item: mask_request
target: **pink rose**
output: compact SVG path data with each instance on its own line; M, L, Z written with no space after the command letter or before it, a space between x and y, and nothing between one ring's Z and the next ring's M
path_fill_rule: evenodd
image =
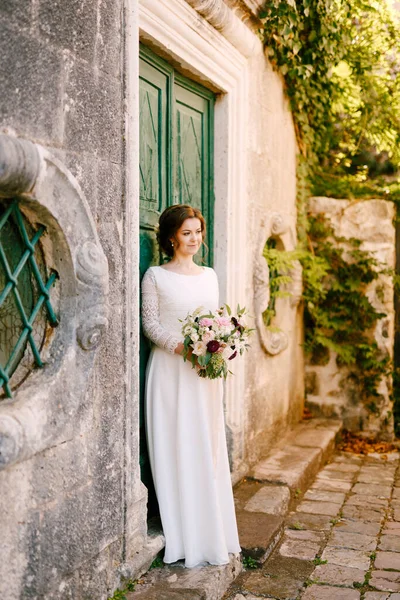
M199 321L199 325L203 327L213 326L213 320L209 318L203 318Z
M224 327L229 326L231 323L230 319L226 317L219 317L215 319L217 320L216 321L219 326Z

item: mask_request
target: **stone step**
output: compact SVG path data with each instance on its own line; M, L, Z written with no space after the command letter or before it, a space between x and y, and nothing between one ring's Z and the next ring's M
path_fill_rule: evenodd
M338 420L314 419L300 425L290 432L277 448L272 452L268 458L259 462L251 471L250 477L261 482L285 485L290 489L292 497L307 489L309 483L315 476L320 468L328 459L335 447L335 441L342 428L342 423Z
M263 563L270 555L280 540L283 532L283 523L293 502L298 496L300 491L304 491L334 450L336 438L341 429L341 422L315 419L309 422L300 424L290 432L268 457L253 468L249 476L240 482L234 489L234 494L240 542L244 556L250 557L258 563ZM219 600L242 570L242 563L239 555L231 556L229 564L221 566L207 566L190 569L185 569L182 562L151 570L142 579L135 592L126 594L127 600L176 600L181 597L187 600Z
M231 555L229 564L220 566L206 566L187 569L181 563L176 563L172 566L166 565L162 568L154 569L147 573L144 581L137 586L134 592L125 594L128 600L219 600L242 570L240 555Z

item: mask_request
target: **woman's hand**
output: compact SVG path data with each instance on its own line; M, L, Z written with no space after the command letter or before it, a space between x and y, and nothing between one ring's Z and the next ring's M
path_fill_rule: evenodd
M175 349L175 353L179 355L182 355L184 350L184 344L180 342L176 347ZM193 353L192 348L189 348L188 351L187 355L186 360L191 361L192 351ZM201 370L205 368L198 363L197 359L196 357L195 367L197 370Z

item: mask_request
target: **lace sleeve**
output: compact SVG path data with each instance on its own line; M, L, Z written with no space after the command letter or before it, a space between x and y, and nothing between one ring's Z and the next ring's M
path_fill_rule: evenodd
M155 344L170 353L174 355L175 348L181 340L163 327L160 323L159 302L155 277L153 272L149 269L145 274L142 281L142 321L144 334Z

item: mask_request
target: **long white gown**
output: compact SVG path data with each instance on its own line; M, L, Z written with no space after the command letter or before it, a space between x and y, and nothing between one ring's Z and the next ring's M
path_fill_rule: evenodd
M199 377L189 361L185 363L182 357L174 353L177 344L183 340L180 320L200 306L213 311L219 306L218 280L213 268L204 268L202 273L192 276L178 274L160 267L151 267L146 271L142 284L142 316L144 333L154 344L147 367L146 380L146 428L150 462L166 544L164 562L169 563L184 559L186 568L205 563L216 565L226 564L229 560L228 553L240 552L229 467L224 424L221 380L207 380Z

